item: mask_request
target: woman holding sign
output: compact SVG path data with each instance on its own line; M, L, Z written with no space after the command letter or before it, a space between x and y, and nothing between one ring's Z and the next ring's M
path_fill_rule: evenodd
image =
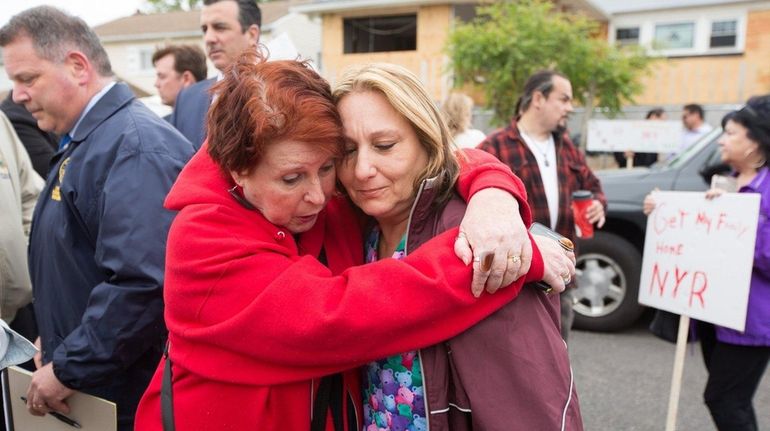
M760 210L749 296L745 330L741 332L703 322L696 322L696 332L700 339L705 364L709 374L704 394L704 398L718 430L757 430L758 426L752 402L753 397L770 360L770 219L770 170L767 165L770 160L770 95L751 98L743 109L726 114L722 122L724 133L719 141L722 161L732 167L737 193L757 193L761 195ZM649 214L655 206L653 195L649 194L644 201L644 214ZM706 192L706 199L715 199L727 191L722 188L713 188Z

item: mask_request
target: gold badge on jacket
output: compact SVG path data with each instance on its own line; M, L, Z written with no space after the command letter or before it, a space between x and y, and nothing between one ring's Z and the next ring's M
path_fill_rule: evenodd
M58 172L58 185L54 186L52 190L51 196L52 200L60 201L61 199L60 184L62 184L67 166L70 160L69 157L61 162Z

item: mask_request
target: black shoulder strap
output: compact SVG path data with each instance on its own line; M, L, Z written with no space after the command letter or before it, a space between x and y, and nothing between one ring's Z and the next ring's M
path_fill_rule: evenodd
M311 431L325 431L327 413L331 406L335 431L340 431L344 430L342 413L343 385L342 377L339 373L322 378L313 405L314 416L311 420ZM172 363L169 354L169 348L170 342L167 341L164 350L164 368L161 387L161 410L163 431L175 431L175 426L173 410ZM357 426L354 406L351 399L348 399L348 422L351 426L350 430L355 430Z
M311 424L310 431L323 431L325 428L326 418L329 404L329 400L331 389L331 383L327 376L320 381L315 398L313 402L313 414L311 420Z
M343 398L343 384L341 374L337 374L326 376L321 379L313 404L313 416L311 419L311 431L324 431L326 426L327 416L329 410L331 410L334 427L335 431L344 431L342 402ZM348 428L353 431L356 428Z
M175 431L175 425L173 411L172 365L172 362L169 356L169 342L167 341L164 351L164 369L161 390L161 410L163 429L165 431Z

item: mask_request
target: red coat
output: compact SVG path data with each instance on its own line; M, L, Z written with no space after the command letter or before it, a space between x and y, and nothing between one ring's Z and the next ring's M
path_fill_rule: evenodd
M470 293L471 271L452 252L456 228L436 238L402 261L387 258L373 265L351 267L362 262L362 243L357 218L343 199L333 199L312 230L301 235L298 245L291 233L268 222L260 213L242 207L227 192L230 184L203 148L183 170L167 198L166 207L179 211L170 229L166 256L165 309L174 377L174 410L177 430L308 430L310 425L313 378L353 368L374 359L430 345L453 336L486 317L515 297L525 280L496 293L476 299ZM161 430L160 397L162 362L137 410L136 430ZM460 191L465 195L511 174L482 164L461 179ZM507 180L509 191L516 193L527 224L529 215L521 182ZM347 374L347 389L360 407L357 370ZM536 253L528 281L542 278L542 258ZM315 259L323 245L328 262L328 268ZM400 308L392 309L393 298L400 298ZM401 337L385 336L394 333L405 334ZM385 322L381 316L393 316Z

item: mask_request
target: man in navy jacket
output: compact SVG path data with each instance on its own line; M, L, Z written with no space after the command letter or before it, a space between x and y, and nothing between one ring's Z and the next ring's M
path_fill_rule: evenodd
M208 57L220 72L224 72L229 65L234 62L245 49L256 49L260 34L261 12L254 0L205 0L201 12L201 27ZM212 97L209 90L216 81L216 77L195 83L179 92L170 121L197 149L202 145L206 135L205 122L208 109L211 103Z
M27 395L27 409L38 416L52 410L68 412L66 399L75 389L117 402L119 430L132 430L135 408L160 358L164 337L162 289L164 270L165 239L173 214L163 208L163 201L177 175L194 151L191 145L183 136L137 101L127 86L114 81L109 60L96 35L83 21L46 5L18 13L0 31L0 40L6 72L14 83L13 99L31 112L41 129L63 136L51 170L35 209L30 237L29 263L41 343L42 365L33 375Z

